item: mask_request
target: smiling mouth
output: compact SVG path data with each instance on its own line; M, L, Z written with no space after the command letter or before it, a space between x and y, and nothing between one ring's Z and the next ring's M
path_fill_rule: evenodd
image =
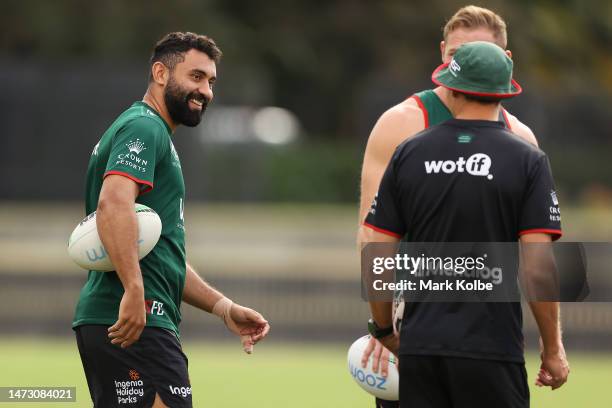
M193 98L191 99L189 99L189 103L193 104L197 110L198 109L201 110L203 106L203 101Z

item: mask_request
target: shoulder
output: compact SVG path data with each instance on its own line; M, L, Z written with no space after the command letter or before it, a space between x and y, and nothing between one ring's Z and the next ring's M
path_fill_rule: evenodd
M122 128L126 128L137 129L148 132L148 133L163 134L167 133L164 125L161 121L157 116L152 116L144 114L135 114L128 117L122 127Z
M373 142L383 144L393 149L398 146L401 142L424 129L424 119L422 110L417 103L414 98L409 98L390 108L381 115L374 127L370 136L369 143Z
M510 113L505 109L503 107L505 114L508 119L510 125L511 131L522 139L526 141L534 146L539 146L536 138L532 130L528 126L523 123L515 116Z
M169 135L164 125L158 117L137 113L133 113L125 116L117 128L114 138L124 139L125 138L136 138L145 143L150 143L154 142L158 145L163 144L169 139Z

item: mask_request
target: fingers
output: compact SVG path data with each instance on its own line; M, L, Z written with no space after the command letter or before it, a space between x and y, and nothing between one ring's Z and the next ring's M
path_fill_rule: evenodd
M373 337L371 337L362 355L361 362L362 368L366 368L369 359L372 353L373 352L377 342Z
M265 324L259 325L255 327L248 327L241 329L239 334L242 336L251 336L251 341L255 344L261 340L266 337L270 330L270 325L266 322Z
M381 374L384 379L388 376L389 358L389 351L385 348L381 347L382 351L380 359L381 369Z
M119 345L123 348L129 347L138 340L144 328L144 324L132 322L126 319L121 319L108 329L108 336L111 340L111 344Z
M244 351L248 354L252 354L254 344L251 338L251 336L246 335L242 335L244 336L241 336L241 341Z
M372 369L374 373L378 373L379 368L380 364L380 359L383 348L381 343L376 341L376 345L373 354L373 362Z
M260 331L256 334L252 336L252 339L254 343L255 344L261 340L266 337L270 330L270 324L266 322L260 329Z
M552 382L553 378L552 377L546 370L542 369L540 369L537 376L535 384L540 387L545 386L552 386Z
M561 376L554 376L544 369L540 369L537 377L535 383L535 385L539 387L546 386L550 386L553 391L561 387L567 380L567 373Z

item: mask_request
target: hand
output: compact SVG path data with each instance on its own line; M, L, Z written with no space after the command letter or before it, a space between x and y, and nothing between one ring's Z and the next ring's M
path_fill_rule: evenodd
M377 374L380 366L380 370L382 377L386 378L388 374L389 358L390 352L377 340L373 337L370 337L369 343L363 353L361 361L362 368L366 368L369 358L373 353L372 371Z
M270 330L270 325L261 314L251 309L233 303L230 310L230 316L232 324L230 322L226 322L227 327L234 333L240 336L243 347L246 353L251 354L253 351L253 346L267 335Z
M123 295L120 305L118 319L114 325L108 328L108 337L112 339L111 344L118 344L123 348L127 348L138 340L146 324L146 314L144 298L144 292L141 288L136 290L126 290Z
M544 349L541 354L542 363L535 384L540 387L545 386L550 386L554 390L562 386L567 380L570 371L569 366L563 345L561 345L557 350L551 351Z

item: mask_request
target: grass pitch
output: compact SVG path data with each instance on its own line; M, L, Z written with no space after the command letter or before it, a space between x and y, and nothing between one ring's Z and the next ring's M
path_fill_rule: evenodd
M353 383L346 366L346 350L349 345L305 345L289 343L268 342L258 345L253 355L248 356L243 353L238 342L227 344L187 341L183 347L189 358L190 375L194 392L194 407L232 408L244 406L274 408L373 408L372 399ZM91 403L75 343L69 339L60 340L55 339L10 338L0 340L0 386L77 386L77 403L45 403L44 406L90 407ZM606 391L612 382L612 354L582 354L569 350L571 369L570 380L561 390L552 391L531 386L532 404L533 408L602 407L610 403ZM528 375L531 384L538 367L537 355L530 355L528 359ZM15 406L23 408L41 406L34 403L0 403L0 408ZM477 391L479 379L474 379L474 386Z

